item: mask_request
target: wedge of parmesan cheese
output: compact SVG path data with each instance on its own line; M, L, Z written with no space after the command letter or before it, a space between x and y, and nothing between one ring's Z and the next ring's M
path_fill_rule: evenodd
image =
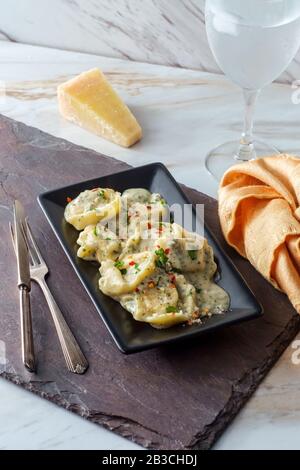
M121 99L100 70L96 68L83 73L68 81L58 86L58 99L60 112L65 118L94 133L121 146L127 147L131 146L141 139L142 135L142 129L129 109Z

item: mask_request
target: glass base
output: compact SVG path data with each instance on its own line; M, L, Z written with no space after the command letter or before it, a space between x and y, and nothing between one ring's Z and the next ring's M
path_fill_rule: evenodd
M262 141L254 140L250 158L248 158L247 152L243 151L241 153L241 147L237 141L231 141L221 145L212 150L207 156L205 162L206 170L216 179L220 181L224 173L233 165L256 158L260 158L264 156L277 154L281 153L276 148Z

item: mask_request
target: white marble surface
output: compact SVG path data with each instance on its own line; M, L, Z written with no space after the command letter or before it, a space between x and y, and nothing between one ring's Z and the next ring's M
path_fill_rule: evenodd
M19 45L0 41L0 79L5 82L6 97L0 96L0 113L19 120L76 143L116 157L133 165L139 165L159 160L165 163L178 180L212 195L216 195L216 184L204 170L204 157L207 151L220 142L238 137L241 126L242 110L242 101L239 90L226 81L223 77L189 70L150 65L87 55ZM20 449L24 448L41 449L128 449L136 446L11 384L0 379L0 449ZM294 350L290 347L259 388L256 393L215 446L219 449L299 448L300 416L299 366L293 365L290 359ZM61 119L57 111L56 85L65 79L94 66L101 67L139 118L144 129L144 140L130 150L120 148L86 132ZM292 91L289 86L277 84L267 88L261 97L257 111L257 134L287 152L299 153L300 105L293 105L291 99Z
M106 56L160 64L184 67L212 72L219 70L209 49L206 36L204 18L205 0L50 0L1 0L0 38L19 42L98 54ZM289 82L300 78L300 51L298 55L287 71L279 80Z

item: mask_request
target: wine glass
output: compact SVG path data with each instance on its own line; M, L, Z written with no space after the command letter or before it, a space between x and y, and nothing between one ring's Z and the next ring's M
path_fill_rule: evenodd
M206 169L219 180L227 169L235 163L246 161L279 152L275 148L262 141L255 140L253 136L253 119L256 101L261 89L279 77L296 55L300 44L300 0L206 0L206 28L209 43L214 56L220 68L232 81L243 89L245 104L245 116L244 129L240 142L228 142L219 146L211 151L206 158Z

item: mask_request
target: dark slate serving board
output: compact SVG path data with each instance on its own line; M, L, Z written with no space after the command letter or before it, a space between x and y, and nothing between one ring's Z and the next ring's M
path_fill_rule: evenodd
M218 221L216 201L192 189L184 188L194 203L205 203L206 222L243 275L265 309L263 318L202 337L190 343L170 346L125 357L118 350L66 258L36 201L37 195L45 190L126 169L126 164L72 144L4 117L0 117L0 341L5 341L7 364L0 360L0 375L5 378L41 396L94 422L102 425L148 448L165 449L208 449L233 418L292 339L300 329L300 319L284 295L277 292L245 261L226 245L222 237ZM49 285L79 341L90 363L90 368L84 376L77 376L67 372L47 306L39 289L33 284L32 304L36 351L38 359L38 373L34 376L25 371L20 359L19 318L18 293L16 289L16 267L7 224L12 218L12 203L15 198L22 200L29 215L32 227L50 269Z

